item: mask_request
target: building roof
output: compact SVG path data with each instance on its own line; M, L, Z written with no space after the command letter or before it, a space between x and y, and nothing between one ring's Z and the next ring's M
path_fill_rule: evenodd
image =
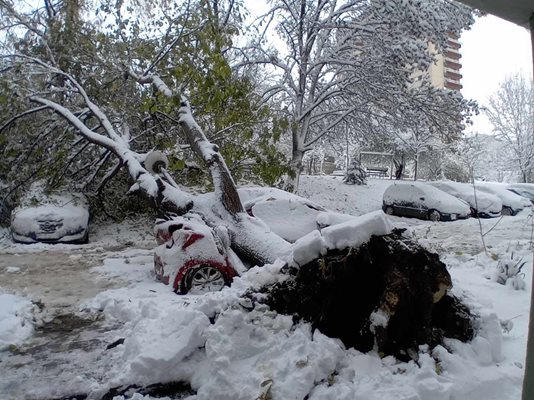
M519 25L528 29L530 29L529 20L534 17L534 0L516 0L512 1L508 0L457 0L460 2L480 10L494 15Z

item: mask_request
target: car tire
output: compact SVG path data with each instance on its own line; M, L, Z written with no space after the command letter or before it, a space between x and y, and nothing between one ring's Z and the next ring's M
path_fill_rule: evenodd
M223 290L222 289L230 284L224 275L219 269L212 265L205 263L194 267L188 272L182 281L180 292L182 294L190 293L191 294L202 294L210 292Z
M513 210L509 207L503 206L502 210L501 211L501 215L504 216L512 216L514 215Z
M385 209L385 213L388 215L394 215L394 208L391 206L387 206Z
M441 220L441 215L439 211L435 210L431 210L428 214L428 219L431 221L436 222Z

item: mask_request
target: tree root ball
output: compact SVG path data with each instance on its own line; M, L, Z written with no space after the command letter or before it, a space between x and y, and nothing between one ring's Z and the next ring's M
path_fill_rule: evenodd
M291 315L309 322L324 334L341 340L346 346L365 352L376 346L380 354L394 356L401 360L415 359L420 345L427 344L432 347L442 343L444 337L459 339L464 342L472 339L474 334L473 323L475 317L461 301L447 292L452 286L451 278L444 263L440 261L438 255L430 252L414 242L402 236L402 231L398 230L386 236L374 236L362 247L330 251L324 256L298 268L289 268L287 280L262 289L263 296L257 296L272 309L280 313Z

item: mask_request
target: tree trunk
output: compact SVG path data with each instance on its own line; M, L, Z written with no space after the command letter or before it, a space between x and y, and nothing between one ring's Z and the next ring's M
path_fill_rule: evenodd
M419 159L419 155L420 154L416 153L415 161L414 174L414 181L417 181L418 169Z
M188 102L182 98L178 112L180 125L184 131L193 151L204 161L210 172L214 186L216 198L226 211L226 215L222 215L219 209L200 210L193 208L192 212L199 212L206 224L212 227L225 226L228 230L232 247L239 255L255 265L262 265L273 261L288 254L290 247L289 243L269 230L262 224L255 222L254 218L245 213L233 179L217 146L208 140L192 115ZM139 83L150 84L158 91L167 97L172 98L181 94L176 94L157 76L138 76L130 70L129 74L135 78Z
M292 156L292 160L290 162L290 170L288 176L284 185L284 190L294 193L297 191L299 183L300 174L302 171L302 162L305 152L299 148L293 150Z

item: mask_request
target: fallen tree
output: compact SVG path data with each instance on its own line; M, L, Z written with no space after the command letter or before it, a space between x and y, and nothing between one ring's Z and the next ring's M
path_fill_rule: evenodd
M80 137L109 151L119 159L121 168L125 166L134 182L130 190L148 199L151 206L159 212L181 215L196 214L217 234L223 231L228 233L230 244L237 254L254 265L262 265L280 258L289 261L288 280L263 289L263 302L280 313L293 314L307 321L327 335L340 338L347 346L366 351L376 345L380 352L403 359L414 358L420 344L437 345L445 336L467 341L473 337L472 314L459 300L447 294L452 285L449 274L437 255L430 253L392 230L380 211L353 224L349 215L346 224L337 225L339 219L322 225L335 225L307 236L292 245L273 233L261 222L245 213L232 177L217 146L208 140L192 114L189 102L179 93L173 92L158 75L127 70L124 75L142 85L150 85L154 92L167 98L171 104L176 104L177 121L192 148L208 169L213 180L214 192L211 201L201 201L178 187L165 168L165 163L151 160L149 168L145 163L150 153L142 154L129 149L129 129L111 122L106 113L93 102L81 84L71 75L38 59L17 55L9 59L19 69L52 81L61 75L63 84L62 90L79 99L74 112L53 98L30 92L28 100L39 105L34 112L51 111L69 123Z

